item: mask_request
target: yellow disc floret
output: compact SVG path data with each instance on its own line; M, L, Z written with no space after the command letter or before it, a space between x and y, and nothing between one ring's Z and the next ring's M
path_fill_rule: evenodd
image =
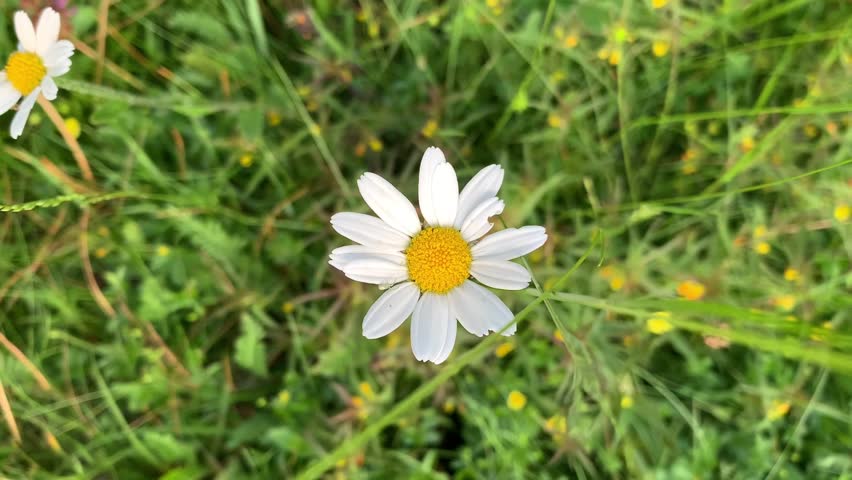
M11 54L5 68L8 79L14 88L19 91L22 95L27 95L39 86L47 71L41 59L37 54L28 52L16 52Z
M472 257L468 243L463 239L459 231L452 228L442 227L431 227L423 230L414 237L405 252L408 271L410 277L423 292L444 294L461 285L469 277Z

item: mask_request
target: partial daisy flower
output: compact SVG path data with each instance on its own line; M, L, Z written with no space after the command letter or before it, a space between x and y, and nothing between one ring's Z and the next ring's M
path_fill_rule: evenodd
M42 11L36 28L24 11L15 12L14 19L15 30L19 41L18 51L11 54L4 69L0 74L0 115L8 111L24 97L12 121L10 131L11 137L17 139L20 135L39 94L43 93L45 98L52 101L56 98L58 91L54 78L63 75L70 70L71 62L70 58L75 50L73 44L67 40L58 40L60 25L60 15L50 7Z
M485 237L494 225L488 219L503 212L504 202L496 196L505 174L499 165L491 165L478 172L460 192L455 171L440 149L431 146L422 157L419 176L419 205L426 225L422 223L412 203L391 184L376 174L366 173L357 181L361 195L377 216L347 212L335 214L330 220L335 231L358 244L337 248L331 254L329 263L351 279L388 289L371 307L363 320L363 335L371 339L380 338L395 330L411 315L411 346L416 359L440 364L448 358L454 346L458 322L473 335L480 336L500 330L514 319L513 313L496 295L468 278L472 277L487 286L500 289L515 290L526 288L531 280L530 273L522 266L509 260L526 255L545 243L547 236L543 227L533 226L506 229ZM513 325L502 334L512 336L517 328Z

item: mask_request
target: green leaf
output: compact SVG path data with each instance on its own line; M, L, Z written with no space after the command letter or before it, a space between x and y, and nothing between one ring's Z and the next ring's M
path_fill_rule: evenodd
M241 319L242 332L235 345L235 360L238 365L260 376L264 377L268 375L266 363L266 351L265 346L262 341L265 335L263 328L258 321L248 314L244 314Z
M165 463L169 464L192 459L194 455L194 448L189 444L180 441L171 434L152 431L146 431L142 433L142 441L147 447Z

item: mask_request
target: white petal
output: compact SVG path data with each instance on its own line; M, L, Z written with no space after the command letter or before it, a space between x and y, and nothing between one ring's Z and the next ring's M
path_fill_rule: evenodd
M489 165L478 172L466 185L459 195L459 201L457 214L454 224L456 228L460 228L468 215L481 203L496 195L502 183L504 176L504 170L498 165Z
M531 281L531 277L528 271L522 265L508 261L498 260L474 260L471 266L471 274L480 282L490 287L507 290L519 290L527 287Z
M0 71L0 84L7 82L8 78L6 73L5 70L1 70L3 71Z
M434 214L437 220L437 225L448 227L452 226L455 219L458 205L458 183L455 171L451 164L447 163L443 163L436 167L432 180L432 203L434 210Z
M536 226L526 226L519 229L513 228L503 230L490 235L484 238L470 249L474 259L501 260L510 260L527 254L535 250L545 243L547 236L544 227Z
M29 16L24 11L17 11L14 16L15 31L19 41L24 50L31 52L35 52L37 48L36 34Z
M50 47L57 42L60 29L60 15L54 10L48 7L42 11L36 28L37 52L42 56Z
M416 359L422 361L434 361L442 352L448 332L449 314L449 304L446 296L425 292L418 302L412 316L411 331L411 340L412 350Z
M70 71L71 63L70 59L66 58L58 61L51 66L47 68L47 74L53 77L61 76L65 74Z
M359 244L373 247L384 250L401 251L407 247L410 241L409 237L388 225L380 219L369 215L350 212L342 212L332 216L330 222L335 231L347 238Z
M51 101L56 99L58 92L58 87L52 77L47 74L42 81L41 86L44 97Z
M514 316L508 308L497 296L480 285L468 280L454 291L460 291L461 295L453 295L453 305L454 311L462 325L471 333L478 336L484 335L489 331L498 331L513 320ZM514 324L502 335L507 336L513 335L518 327Z
M362 324L363 334L366 338L373 339L382 337L397 329L412 313L420 296L419 288L412 282L407 282L395 286L386 291L371 307L365 316Z
M40 87L36 87L24 100L21 104L11 123L10 129L10 133L13 139L17 139L21 134L31 111L37 98L40 93Z
M441 351L433 360L435 364L441 364L448 358L452 351L456 340L457 328L457 322L452 313L452 308L450 305L450 314L447 320L447 334Z
M70 59L75 49L73 43L67 40L60 40L49 47L42 55L42 59L46 67L49 68L60 61Z
M428 225L437 225L438 223L433 203L432 188L435 170L437 166L446 162L445 156L439 148L433 146L426 149L421 161L419 176L418 195L419 204L422 215Z
M361 245L349 245L334 249L329 256L329 263L336 268L343 270L351 261L373 258L379 258L394 262L404 266L406 257L400 252L378 249L374 247Z
M383 258L376 257L356 260L347 263L342 270L347 277L353 280L365 283L380 285L394 284L408 279L408 272L405 266Z
M477 292L469 285L474 285L473 282L465 281L462 285L450 291L447 295L448 296L453 314L467 331L476 336L480 337L486 335L489 330L489 325L481 311L477 310L478 299Z
M361 195L373 211L390 226L410 236L414 235L420 231L421 225L415 209L409 200L391 184L380 176L369 172L362 175L357 182Z
M491 197L473 209L461 227L462 236L466 241L471 242L480 238L489 232L493 227L493 223L489 222L489 218L495 215L499 215L503 212L505 205L503 201L496 197Z
M12 86L8 81L4 83L0 84L0 115L5 113L13 106L17 103L21 96L20 92Z

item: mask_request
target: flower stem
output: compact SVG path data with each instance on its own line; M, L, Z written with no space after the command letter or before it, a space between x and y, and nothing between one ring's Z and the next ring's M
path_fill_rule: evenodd
M70 132L66 126L63 118L50 101L40 94L37 100L39 104L46 113L48 117L58 130L71 151L82 173L84 179L90 182L94 182L94 177L87 159L78 142Z

